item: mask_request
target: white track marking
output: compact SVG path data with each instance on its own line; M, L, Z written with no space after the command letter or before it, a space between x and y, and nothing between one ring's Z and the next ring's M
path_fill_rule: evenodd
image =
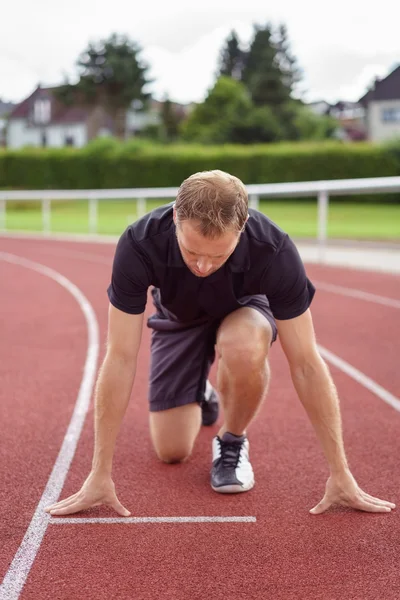
M111 256L109 257L77 250L67 250L55 247L51 249L52 256L57 256L76 259L84 260L101 264L111 267L113 262L113 257Z
M44 511L45 507L57 501L63 487L81 432L89 406L95 379L99 350L99 326L93 308L82 292L68 279L56 271L38 263L11 254L0 252L0 260L19 265L33 270L54 280L69 292L78 303L86 319L88 335L88 347L81 384L73 413L60 450L44 491L20 546L15 555L0 587L0 600L16 600L20 595L38 551L44 535L50 520L50 515Z
M324 358L364 387L373 393L396 410L400 412L400 399L396 397L387 390L347 362L318 344L318 348L321 355Z
M319 289L325 291L366 301L379 304L390 307L400 309L400 300L390 298L355 289L313 280L314 285ZM400 288L400 280L399 282L399 290Z
M31 232L24 230L0 231L0 238L7 239L17 239L28 240L43 241L87 243L100 244L114 244L119 240L119 235L86 234L60 233L51 233Z
M236 516L226 517L211 516L209 517L203 516L205 517L143 517L109 518L66 518L62 517L49 519L51 524L94 524L98 523L115 524L161 523L180 523L231 522L256 522L256 518L251 516L235 517Z

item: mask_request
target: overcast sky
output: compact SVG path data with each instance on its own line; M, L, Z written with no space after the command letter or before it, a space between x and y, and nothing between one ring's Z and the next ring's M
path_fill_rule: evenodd
M107 37L113 32L126 34L143 48L141 56L151 67L150 74L155 80L151 90L159 100L167 93L172 100L180 102L201 101L214 82L218 54L227 35L234 28L245 44L251 37L253 24L270 22L275 26L283 22L287 26L292 49L303 72L302 90L306 101L324 99L331 102L339 100L358 100L375 76L386 76L400 60L400 2L396 0L381 0L368 7L365 0L336 0L332 3L313 0L280 0L276 2L261 0L204 0L194 3L177 0L151 0L143 2L132 0L69 0L63 3L52 0L22 0L18 2L6 0L1 10L0 31L0 100L18 102L31 93L39 81L43 86L62 84L63 74L75 75L75 61L88 42Z

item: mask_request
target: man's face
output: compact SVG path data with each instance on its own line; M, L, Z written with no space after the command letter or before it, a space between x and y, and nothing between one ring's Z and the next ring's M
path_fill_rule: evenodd
M239 240L240 234L236 232L227 232L215 239L206 238L198 232L191 221L184 221L178 224L176 228L178 244L185 263L192 273L199 277L207 277L220 268L234 251Z

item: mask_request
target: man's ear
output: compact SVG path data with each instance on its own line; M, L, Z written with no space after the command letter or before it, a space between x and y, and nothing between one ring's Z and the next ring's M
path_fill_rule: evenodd
M242 227L240 232L242 232L240 233L244 232L245 228L245 226L248 220L250 215L248 213L246 219L246 220Z
M175 204L173 206L173 220L175 225L176 225L177 219Z

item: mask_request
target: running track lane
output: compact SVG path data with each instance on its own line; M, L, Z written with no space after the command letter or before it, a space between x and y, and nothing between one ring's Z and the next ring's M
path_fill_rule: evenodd
M369 515L338 509L320 517L313 517L307 512L320 498L326 478L326 468L312 430L293 391L281 350L276 344L271 357L273 376L270 394L251 432L251 451L258 484L251 493L235 497L220 497L208 488L210 441L215 429L203 430L191 461L187 465L164 466L155 461L148 441L145 390L147 354L142 352L136 404L131 404L119 443L115 474L119 495L135 515L256 515L257 524L103 525L50 525L22 598L43 598L108 598L114 594L119 598L201 598L212 593L216 597L228 594L238 598L377 598L385 589L385 598L398 598L397 566L399 550L397 512L387 515ZM398 414L336 369L331 368L341 396L347 450L355 475L370 493L396 501L399 480L395 457L398 452ZM348 346L350 324L346 310L338 307L357 305L359 313L365 310L365 303L320 293L313 310L320 343L333 350L323 325L327 319L327 310L336 317L336 326L343 336L339 350ZM74 274L81 282L83 290L104 317L104 290L93 282L108 280L108 267L59 258L46 256L46 263ZM88 418L62 497L73 491L86 474L91 452L92 423ZM359 351L360 362L373 351L378 365L394 358L393 354L375 354L375 345L378 334L374 321ZM381 312L398 324L399 312L381 307ZM101 507L82 516L116 516ZM317 276L329 281L338 270L328 269ZM368 283L373 286L373 277L368 273ZM29 255L38 250L29 245ZM18 251L27 250L20 241ZM392 329L385 332L391 341ZM393 384L398 389L399 381L393 378Z

